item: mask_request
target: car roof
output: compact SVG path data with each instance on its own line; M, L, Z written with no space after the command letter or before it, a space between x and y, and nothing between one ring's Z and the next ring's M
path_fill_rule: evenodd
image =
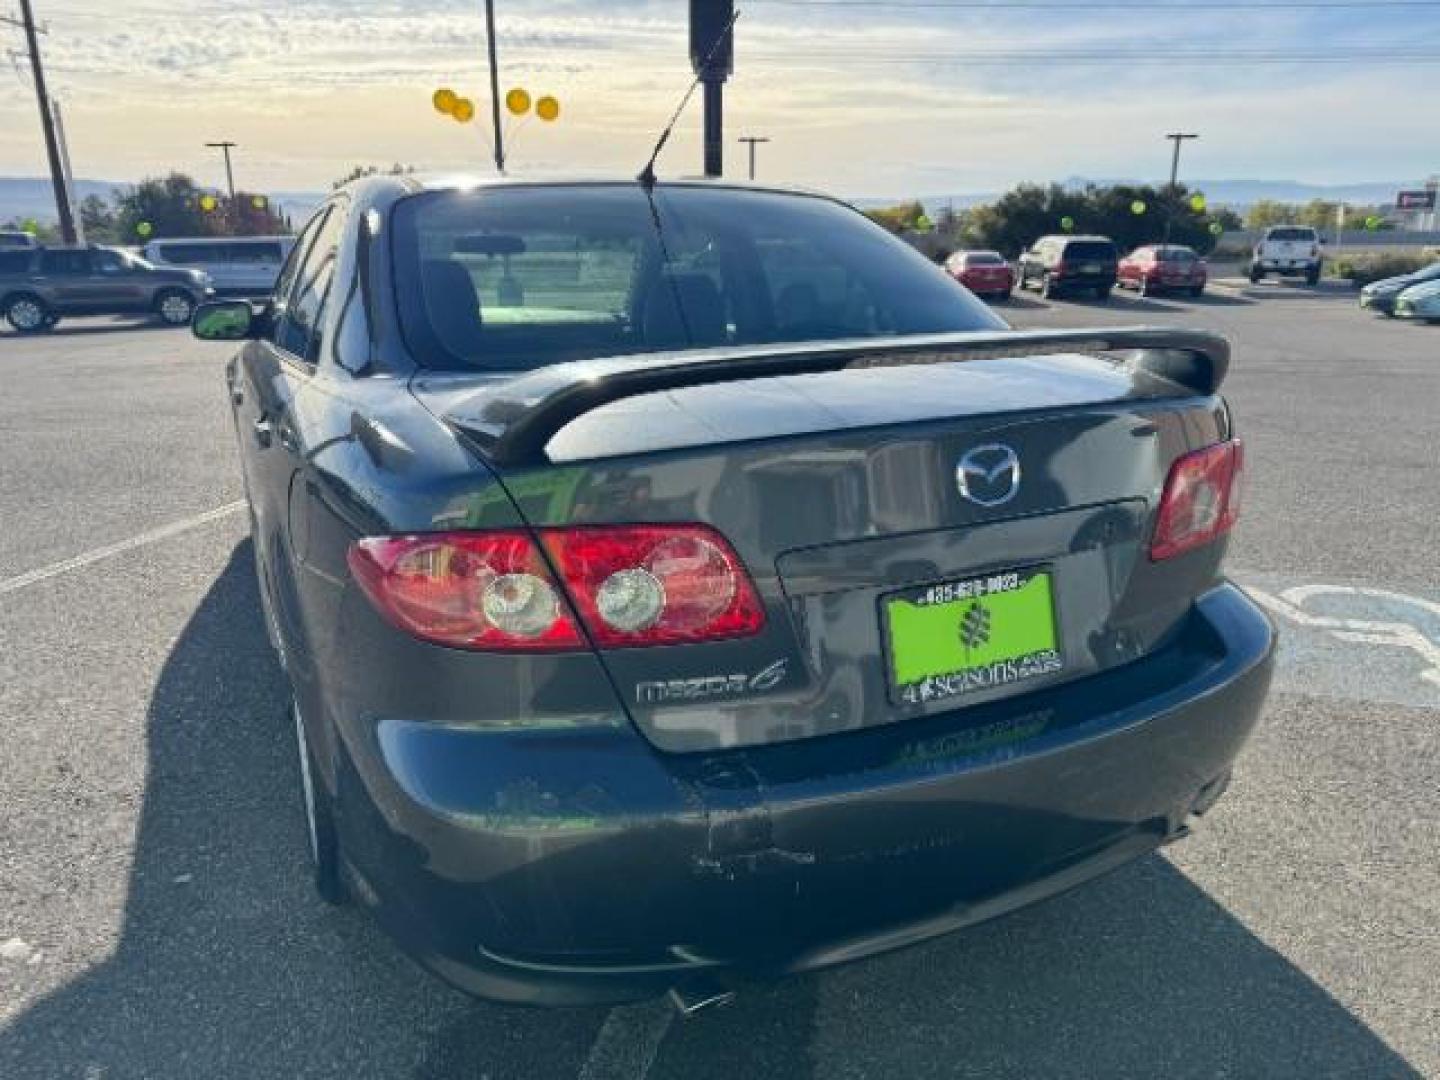
M189 237L168 237L149 240L144 246L163 244L197 244L202 243L213 244L272 243L280 241L293 241L296 237L277 234L273 235L238 236L226 237L201 236Z

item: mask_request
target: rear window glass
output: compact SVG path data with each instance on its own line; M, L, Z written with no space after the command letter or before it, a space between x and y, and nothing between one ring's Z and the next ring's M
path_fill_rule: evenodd
M637 184L537 186L423 194L398 203L394 212L395 273L404 329L418 360L426 366L522 369L591 357L731 345L999 328L1000 320L922 256L848 208L821 198L697 187L657 187L652 198Z
M199 243L173 243L158 246L158 250L161 258L169 263L190 264L210 264L223 262L222 245Z
M1313 229L1305 228L1274 228L1267 234L1267 239L1274 241L1313 241L1317 235Z
M280 243L239 243L224 246L225 261L234 264L279 263L284 260Z
M1004 259L996 253L990 252L968 253L964 258L967 266L995 266L1004 265Z
M1071 259L1116 260L1117 253L1113 243L1106 241L1070 241L1065 248L1065 258Z
M1187 264L1195 262L1197 257L1193 251L1187 248L1172 248L1163 249L1161 257L1166 263Z

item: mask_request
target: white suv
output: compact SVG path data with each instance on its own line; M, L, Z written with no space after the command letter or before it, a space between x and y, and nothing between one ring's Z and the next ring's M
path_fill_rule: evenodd
M1270 227L1254 249L1249 275L1252 284L1270 274L1283 275L1304 275L1308 285L1316 285L1321 275L1323 260L1321 248L1324 242L1315 228L1295 226Z

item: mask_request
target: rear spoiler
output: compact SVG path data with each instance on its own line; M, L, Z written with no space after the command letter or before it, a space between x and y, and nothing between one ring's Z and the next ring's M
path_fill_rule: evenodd
M540 368L463 398L446 410L445 420L474 439L489 459L502 466L544 463L547 442L573 420L608 403L644 394L716 383L864 368L963 362L982 359L1031 357L1049 354L1101 354L1200 396L1215 393L1228 371L1230 347L1219 335L1193 330L1139 327L1107 329L1018 331L1002 330L760 346L644 354L563 363Z

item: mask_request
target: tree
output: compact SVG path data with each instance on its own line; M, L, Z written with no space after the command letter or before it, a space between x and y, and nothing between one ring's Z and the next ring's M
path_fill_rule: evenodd
M917 230L925 213L923 205L919 200L912 200L892 207L867 210L866 215L874 221L893 233L898 233Z
M1261 199L1250 205L1245 216L1245 225L1248 230L1259 231L1278 225L1293 223L1297 214L1297 207L1293 204L1267 199Z
M332 189L337 189L355 180L382 174L382 169L374 165L356 165L341 177L332 183ZM412 174L417 171L413 165L403 165L396 162L383 172L387 175L397 176Z
M116 233L117 220L115 211L104 198L96 194L85 196L80 205L80 219L87 241L102 243L110 243L119 239Z
M122 241L171 237L216 235L223 227L218 212L219 202L216 198L216 210L202 210L202 197L214 194L201 190L189 176L175 171L163 178L148 178L122 192L116 199L115 236ZM142 223L148 224L148 231L140 229Z
M234 236L261 236L285 234L291 231L286 220L279 215L266 197L252 193L239 192L232 206L227 199L222 205L221 210Z
M57 225L43 223L32 217L26 218L13 217L0 224L0 230L24 232L31 234L41 243L55 243L60 239Z

